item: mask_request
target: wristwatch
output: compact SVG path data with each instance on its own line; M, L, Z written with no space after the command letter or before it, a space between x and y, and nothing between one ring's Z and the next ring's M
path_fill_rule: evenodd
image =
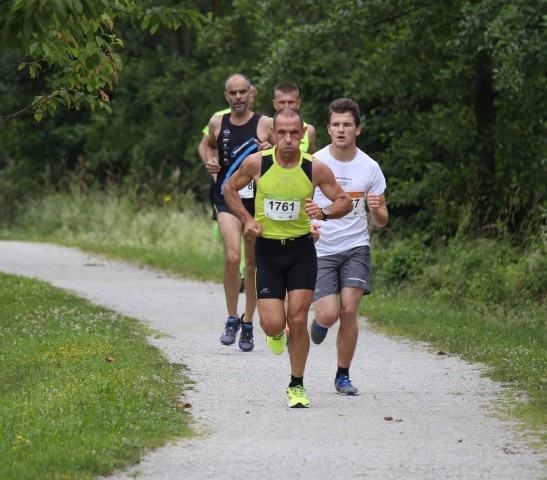
M327 207L322 207L321 210L324 216L323 220L326 221L328 217L330 214L329 208Z

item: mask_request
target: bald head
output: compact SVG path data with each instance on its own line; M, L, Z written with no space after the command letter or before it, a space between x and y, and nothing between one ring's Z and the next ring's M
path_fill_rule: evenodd
M244 82L249 90L251 89L251 84L250 80L246 75L239 73L235 73L233 74L232 74L226 79L225 84L225 91L228 91L229 89L230 84L234 81L238 83Z
M273 128L275 129L277 121L279 117L290 119L291 118L297 117L302 128L304 126L304 122L303 117L300 111L296 109L292 108L284 108L277 111L276 112L273 118Z

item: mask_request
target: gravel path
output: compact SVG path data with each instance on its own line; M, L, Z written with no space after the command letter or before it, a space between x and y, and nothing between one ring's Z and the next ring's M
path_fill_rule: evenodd
M260 327L255 321L255 350L247 354L218 343L225 316L222 285L174 279L162 273L96 257L75 250L48 244L0 241L0 271L41 279L124 314L140 319L168 336L149 340L161 349L169 360L187 365L196 387L186 395L200 435L151 452L136 467L109 478L120 479L278 479L286 477L308 479L350 478L423 480L466 479L547 479L546 454L533 452L515 426L492 415L502 396L501 386L483 377L481 366L469 364L454 356L437 355L425 345L391 339L374 331L364 320L351 375L362 394L356 397L341 397L334 392L333 381L336 365L335 348L336 326L321 346L312 345L305 378L311 408L291 410L285 407L285 391L289 378L288 355L274 356L268 349Z

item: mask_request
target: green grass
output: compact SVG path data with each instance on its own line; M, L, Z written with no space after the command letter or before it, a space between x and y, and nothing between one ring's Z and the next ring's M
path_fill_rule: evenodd
M486 366L489 377L508 386L511 393L504 407L514 417L520 419L545 446L547 442L547 396L545 392L547 385L547 344L544 311L534 310L532 318L527 318L525 323L501 321L495 316L489 316L468 306L455 308L436 298L419 298L407 291L381 293L367 297L361 304L361 312L386 333L427 342L439 350L452 354L457 354L470 362L480 362ZM522 402L523 395L527 401Z
M149 334L140 323L103 308L90 305L85 301L38 281L0 274L0 403L2 410L0 421L0 479L69 479L92 478L136 462L147 448L160 446L172 439L191 435L190 417L178 399L187 386L182 366L169 364L156 349L145 341Z
M127 197L112 194L96 193L92 194L52 195L41 201L29 203L25 209L25 213L16 229L0 230L0 237L8 239L19 239L56 242L68 246L76 246L91 252L104 254L140 264L144 264L178 273L190 278L221 280L223 271L222 245L213 234L215 222L210 219L210 213L189 200L184 200L177 206L170 202L152 209L140 209Z

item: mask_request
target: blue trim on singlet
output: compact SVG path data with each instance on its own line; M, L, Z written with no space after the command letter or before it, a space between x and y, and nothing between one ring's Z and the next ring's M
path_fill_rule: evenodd
M254 143L248 147L234 162L229 169L220 188L221 194L223 194L223 188L225 184L231 176L243 161L246 157L256 150L258 150L258 144Z

